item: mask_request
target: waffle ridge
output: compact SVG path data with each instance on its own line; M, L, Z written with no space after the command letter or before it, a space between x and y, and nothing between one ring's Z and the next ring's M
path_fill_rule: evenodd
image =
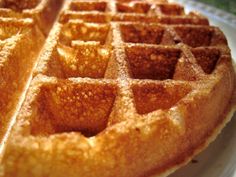
M234 92L234 72L231 55L225 36L217 27L209 26L208 20L199 14L192 12L186 15L183 6L163 0L92 0L88 1L80 0L73 0L65 2L58 19L53 26L38 58L36 67L33 72L33 78L9 138L2 161L3 176L33 176L38 177L49 176L62 177L66 174L71 177L114 176L120 177L149 176L156 174L160 176L174 167L182 165L206 144L215 131L225 120L225 115L234 103L231 98Z
M20 0L16 1L12 0L2 0L0 3L0 17L11 18L21 19L24 18L32 18L37 24L44 34L46 37L49 32L60 8L63 2L63 0Z
M37 0L32 1L24 0L15 2L11 0L2 0L0 3L0 41L1 45L0 50L1 55L0 64L1 62L0 71L0 82L1 80L0 88L1 94L0 109L1 113L0 118L0 137L1 147L4 140L5 133L8 129L10 123L20 101L20 98L25 88L29 76L32 71L34 66L37 61L38 55L45 41L45 39L55 19L59 9L62 4L61 0L57 1L57 5L55 5L55 1L51 0Z

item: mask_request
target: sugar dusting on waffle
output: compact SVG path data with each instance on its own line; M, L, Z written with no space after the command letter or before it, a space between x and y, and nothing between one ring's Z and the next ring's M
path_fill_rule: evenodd
M4 177L17 176L49 176L62 177L66 174L71 177L80 176L86 177L97 176L115 176L120 177L149 176L155 173L159 175L173 167L182 163L194 154L207 141L214 131L224 120L224 115L234 90L234 73L229 49L224 34L216 27L210 26L206 18L196 13L185 14L183 6L163 0L109 0L93 0L89 1L73 0L65 2L58 19L54 24L42 50L37 60L37 66L33 73L33 79L10 136L3 159Z

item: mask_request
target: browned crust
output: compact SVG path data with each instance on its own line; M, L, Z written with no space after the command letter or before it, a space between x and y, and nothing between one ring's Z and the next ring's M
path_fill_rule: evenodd
M199 147L195 149L193 153L182 162L178 164L174 165L168 169L164 172L160 174L156 173L156 171L154 170L150 172L152 174L146 176L155 177L165 177L173 173L180 168L188 164L193 158L204 150L213 142L214 142L217 137L222 131L229 122L230 124L230 122L234 115L236 110L236 91L234 91L234 93L230 102L226 109L226 110L222 115L222 122L219 123L214 130L210 133L208 139L207 137L206 141L199 145Z
M1 166L3 177L21 176L25 177L30 176L41 177L45 176L62 177L66 174L71 177L81 176L86 177L96 176L111 177L132 177L137 176L146 177L154 174L161 175L167 175L186 163L209 144L217 135L230 119L227 115L234 111L235 99L233 98L235 93L235 76L229 51L225 37L218 29L203 25L209 24L197 22L200 26L189 26L174 25L170 26L163 42L160 46L141 44L132 44L123 40L119 28L120 23L111 23L112 34L108 33L108 44L114 48L113 53L114 63L107 66L111 67L109 71L116 70L113 77L113 73L105 73L105 79L97 80L79 77L72 79L56 78L57 74L51 75L53 68L50 73L45 71L50 67L48 61L50 60L57 45L58 35L61 23L56 25L44 49L44 53L39 57L40 62L22 108L19 113L8 142ZM119 90L113 92L111 88L108 92L114 101L114 95L118 95L110 109L111 101L105 99L105 104L109 101L109 118L105 116L108 126L98 134L89 138L77 132L65 133L62 129L58 130L48 119L60 121L55 118L60 109L71 107L69 112L74 113L72 96L78 88L91 88L91 83L106 89L105 85L116 85ZM137 64L142 67L151 63L142 63L142 59L136 61L141 54L144 59L159 60L163 62L152 62L161 67L168 64L166 58L171 58L170 64L176 66L176 56L180 57L180 61L173 72L165 68L157 74L163 74L162 79L171 79L166 81L150 81L149 78L160 79L149 73L143 76L137 71L133 72ZM173 99L167 104L158 103L161 108L155 112L156 107L143 111L139 111L143 106L140 100L134 98L140 97L140 91L146 87L153 91L157 90ZM214 70L210 69L204 74L205 63L200 67L192 53L194 49L190 47L199 47L197 52L215 48L221 55ZM64 91L71 90L67 95L65 91L60 95L63 100L69 99L67 107L60 103L60 98L58 103L58 95L54 92L59 84L59 92L64 87ZM182 42L175 47L168 47L164 46L169 34L175 37L171 42ZM177 88L184 88L184 94L179 94L175 100L168 94ZM187 22L177 18L166 19L165 23L172 23ZM135 16L121 15L121 20L131 19L131 21L136 20ZM150 77L143 80L133 79L137 76ZM96 88L93 93L103 93L102 89ZM68 117L63 115L59 118L63 121L67 121ZM200 47L203 40L203 46L212 44L214 47ZM99 30L103 29L95 25L91 29ZM150 20L141 15L142 19L146 22ZM99 105L89 105L89 109ZM198 33L205 34L206 38L202 34L200 38ZM158 55L155 51L159 52L163 55ZM144 41L150 42L149 38ZM191 37L197 39L192 41ZM82 22L82 25L89 25ZM200 54L199 62L202 59ZM138 90L135 94L134 89ZM102 107L103 114L105 109ZM114 43L110 44L113 39ZM48 90L48 95L45 86Z

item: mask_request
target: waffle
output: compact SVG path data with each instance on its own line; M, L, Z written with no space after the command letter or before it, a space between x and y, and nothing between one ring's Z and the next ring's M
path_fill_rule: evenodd
M31 19L27 19L17 20L9 18L0 18L0 32L1 30L0 39L0 83L0 113L0 143L2 139L5 131L6 131L9 120L12 115L17 104L19 100L20 95L23 90L27 79L37 58L37 56L44 42L45 38L35 23Z
M33 1L25 0L21 0L16 2L11 0L1 0L0 3L0 57L0 74L0 94L1 98L0 103L0 109L1 113L0 118L0 141L1 144L5 133L9 126L12 117L20 102L20 98L25 89L26 84L36 62L40 51L45 41L45 37L48 33L55 19L59 9L62 4L62 0L57 1L49 0L37 0Z
M133 1L129 0L109 1L89 1L75 0L65 2L58 20L54 25L49 35L37 61L37 66L32 73L33 78L27 91L26 96L6 143L1 165L1 174L5 177L43 177L47 176L60 177L68 176L73 177L111 177L131 177L166 176L185 164L208 145L220 132L224 126L230 119L235 107L235 76L230 52L225 36L217 27L209 26L209 22L205 17L193 12L186 14L182 6L162 0Z
M39 27L46 36L50 30L52 25L63 2L63 0L16 0L18 1L12 0L1 0L0 3L0 17L17 18L17 19L26 18L30 18L34 19L37 23Z

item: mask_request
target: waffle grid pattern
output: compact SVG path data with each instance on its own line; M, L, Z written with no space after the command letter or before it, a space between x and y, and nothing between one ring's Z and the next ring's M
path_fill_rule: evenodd
M45 41L45 36L47 36L50 29L62 4L62 0L57 1L51 0L36 1L22 0L23 1L2 0L0 3L0 52L0 89L1 93L0 108L0 134L1 148L3 138L14 113L28 78L33 69L38 57L38 55Z
M58 82L64 82L63 79L74 78L79 78L77 84L86 87L86 81L91 80L96 83L98 78L106 82L105 89L110 82L114 85L109 90L114 92L110 103L105 103L101 108L103 113L96 115L100 108L93 104L86 105L97 111L92 113L84 107L73 107L74 102L80 102L74 98L72 93L68 98L72 99L73 105L68 103L72 110L68 109L69 113L75 111L70 117L66 111L62 116L57 115L60 110L66 107L66 103L61 104L53 116L52 122L63 122L62 125L49 125L56 127L55 130L39 130L43 133L48 132L78 131L88 135L95 135L104 129L109 126L127 119L137 118L143 115L159 109L165 110L172 107L193 89L189 81L195 81L207 77L208 74L212 73L220 57L222 52L227 54L227 47L220 50L218 46L226 46L226 41L224 37L217 28L204 25L199 21L200 25L184 25L153 23L146 24L141 22L131 22L132 18L124 22L91 23L91 20L77 19L73 18L64 23L64 22L56 24L49 40L46 51L42 55L37 69L35 75L39 74L59 78ZM152 9L150 3L135 1L122 3L113 1L109 2L101 1L73 1L66 5L64 10L61 15L62 20L67 14L67 9L76 11L76 15L87 14L97 14L93 11L102 11L106 15L112 12L117 15L116 9L121 13L128 12L128 14L136 13L141 9L148 7L145 13L149 14L150 9L158 16L160 13L160 8L165 9L173 8L167 11L172 15L184 15L183 7L175 4L157 3ZM85 94L88 99L82 98L83 102L94 99L96 92L89 89ZM53 102L52 105L56 105L55 99L62 100L62 97L54 91L54 96L59 98L48 98ZM81 92L76 87L72 86L75 92ZM174 88L168 87L170 81ZM74 83L68 83L68 87ZM86 122L94 126L84 124ZM110 12L105 11L110 8ZM115 19L119 17L119 12ZM185 71L189 75L183 74ZM57 86L58 90L62 86ZM103 106L108 108L103 110ZM122 6L123 10L119 10ZM97 18L94 17L95 22Z
M49 32L61 6L63 2L63 0L20 0L16 1L12 0L2 0L0 3L0 17L7 18L12 18L19 19L30 18L34 20L46 37Z
M132 21L147 22L164 23L171 24L177 23L185 24L183 23L189 24L187 23L194 24L208 24L208 20L204 17L196 13L192 12L189 14L185 14L184 9L182 6L173 3L171 4L164 0L160 0L156 1L90 1L86 2L80 1L74 1L66 6L60 20L61 22L65 22L71 19L77 19L79 18L89 22L96 22L101 23L113 21Z
M104 1L93 1L72 0L65 3L58 20L54 25L40 54L36 68L33 73L33 78L23 105L19 113L6 149L3 159L5 177L16 176L47 176L52 175L62 177L66 172L70 177L78 176L89 177L93 176L120 177L148 176L156 173L161 174L169 168L184 161L193 154L196 147L200 147L218 124L222 121L221 115L226 108L217 104L227 105L231 96L228 91L223 101L218 91L233 90L231 72L233 72L230 53L226 40L223 34L218 28L210 26L207 19L196 13L185 14L183 7L179 5L157 0L135 1L120 0ZM215 115L212 106L220 112L217 119ZM202 115L199 110L207 114ZM206 123L200 123L203 119ZM224 71L229 68L228 73Z

